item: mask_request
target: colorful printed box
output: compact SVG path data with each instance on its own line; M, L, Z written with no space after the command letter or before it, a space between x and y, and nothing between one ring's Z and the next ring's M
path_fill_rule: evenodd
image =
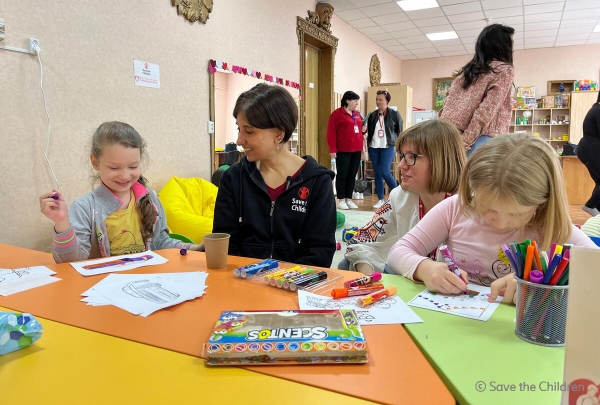
M298 310L288 311L226 311L222 313L208 342L204 344L202 357L206 358L208 365L237 365L252 364L263 365L286 364L353 363L364 363L368 362L366 341L355 312L350 309L305 311Z
M535 98L535 94L536 88L535 86L524 86L520 87L517 87L517 97L520 97Z

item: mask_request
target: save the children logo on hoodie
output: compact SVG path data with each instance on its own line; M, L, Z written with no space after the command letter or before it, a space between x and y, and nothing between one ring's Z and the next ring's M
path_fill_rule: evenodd
M307 201L306 200L310 194L310 190L305 185L298 190L298 193L299 199L295 198L292 199L292 208L291 206L292 211L296 211L304 213L306 212Z

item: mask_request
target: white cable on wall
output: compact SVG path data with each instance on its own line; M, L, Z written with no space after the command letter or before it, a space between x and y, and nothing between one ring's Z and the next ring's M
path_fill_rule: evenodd
M58 180L52 167L48 157L48 153L50 138L50 119L47 107L45 92L43 88L43 70L42 61L40 55L40 51L38 47L37 51L37 55L40 67L40 86L43 97L45 111L48 123L47 128L47 135L45 153L44 152L45 159L57 186L57 190L61 189L60 188L60 184Z

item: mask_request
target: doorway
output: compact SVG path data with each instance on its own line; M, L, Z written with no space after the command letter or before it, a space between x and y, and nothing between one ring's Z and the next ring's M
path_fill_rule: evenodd
M328 120L331 113L336 107L334 103L334 84L333 77L335 52L337 48L338 39L322 29L304 19L297 17L297 30L300 52L300 88L301 92L299 118L299 148L300 155L311 155L322 165L329 166L330 162L328 145L326 137Z

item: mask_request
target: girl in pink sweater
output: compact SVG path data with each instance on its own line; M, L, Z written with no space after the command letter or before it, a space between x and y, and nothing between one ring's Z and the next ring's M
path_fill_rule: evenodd
M425 255L443 243L447 244L461 270L464 279L479 285L491 286L490 301L494 301L498 295L503 295L506 301L513 301L517 282L512 275L513 269L498 258L499 245L515 241L520 242L525 239L536 239L541 249L548 250L552 242L594 247L594 243L580 230L571 224L560 165L558 157L550 145L541 139L527 134L509 134L494 138L477 150L468 161L461 178L461 185L458 194L439 203L410 231L391 248L387 264L396 273L416 281L423 281L429 290L446 294L458 294L466 291L466 283L449 269L445 263L433 261Z

